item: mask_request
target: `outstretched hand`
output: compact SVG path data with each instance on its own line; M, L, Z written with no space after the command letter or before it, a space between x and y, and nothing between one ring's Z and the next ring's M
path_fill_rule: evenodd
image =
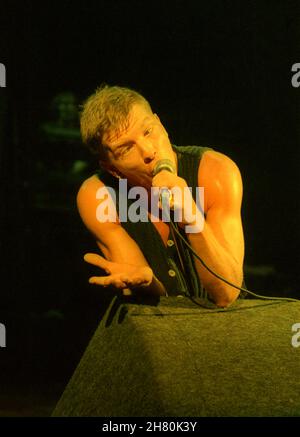
M125 263L118 263L109 261L97 254L92 253L88 253L83 256L85 261L102 269L107 273L107 276L94 276L89 278L89 283L94 284L101 285L105 287L111 285L119 289L149 286L153 279L153 273L151 268L147 266L137 266Z

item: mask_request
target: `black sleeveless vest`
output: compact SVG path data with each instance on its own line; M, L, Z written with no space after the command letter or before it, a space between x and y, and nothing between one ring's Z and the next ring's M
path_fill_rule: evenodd
M197 274L193 257L179 240L178 236L175 245L173 239L170 233L166 248L152 221L144 222L139 221L135 223L128 220L125 222L121 222L122 226L138 245L157 278L163 283L169 295L175 295L182 294L205 298L206 294L204 290ZM198 185L198 169L200 161L204 152L211 149L206 147L192 146L181 147L173 145L173 150L176 152L178 161L178 176L186 180L188 187L192 187L193 197L195 201L196 190L195 189ZM116 203L117 211L119 214L119 196L120 196L118 179L105 172L100 171L98 175L102 182L108 187L112 187L116 193ZM181 258L184 259L184 272L179 260L177 245L180 249L181 253ZM127 198L128 209L134 201ZM184 234L184 230L179 231Z

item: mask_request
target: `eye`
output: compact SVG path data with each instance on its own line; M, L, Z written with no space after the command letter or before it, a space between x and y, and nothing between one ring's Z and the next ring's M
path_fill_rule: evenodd
M153 129L154 128L151 127L147 128L144 132L144 136L146 136L150 135Z
M127 147L122 148L121 156L127 155L126 154L131 150L132 146L131 143L130 145L125 146Z

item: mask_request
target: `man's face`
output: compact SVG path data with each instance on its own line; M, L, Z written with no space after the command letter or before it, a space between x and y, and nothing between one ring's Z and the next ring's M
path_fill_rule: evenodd
M128 127L119 133L113 132L104 135L102 141L105 146L109 149L108 154L108 162L103 163L107 170L116 176L127 178L129 185L139 185L150 189L152 178L152 172L157 161L161 159L170 159L176 167L176 156L173 150L166 131L160 121L157 115L152 113L147 107L141 104L137 104L132 107L128 119L129 120Z

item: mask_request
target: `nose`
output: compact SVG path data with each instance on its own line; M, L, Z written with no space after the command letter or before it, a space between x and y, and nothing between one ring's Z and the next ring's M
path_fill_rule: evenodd
M152 142L149 141L145 139L141 145L142 156L145 164L148 164L152 162L156 155L156 150L152 143Z

